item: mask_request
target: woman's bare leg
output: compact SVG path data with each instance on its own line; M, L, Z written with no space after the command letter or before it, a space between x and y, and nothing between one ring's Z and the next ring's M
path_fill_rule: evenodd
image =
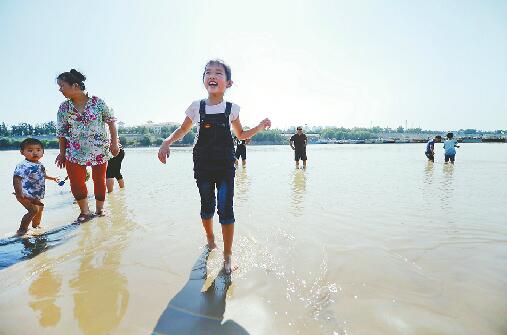
M105 201L96 200L96 214L98 215L102 215L104 204Z
M88 199L86 198L79 200L76 201L80 209L81 214L89 215L90 213L90 211L88 203Z

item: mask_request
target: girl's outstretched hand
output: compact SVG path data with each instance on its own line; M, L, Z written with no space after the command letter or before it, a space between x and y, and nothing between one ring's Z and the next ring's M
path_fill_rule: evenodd
M164 164L166 164L166 159L169 158L170 154L170 149L168 145L166 145L162 144L159 149L158 155L158 159Z
M266 118L259 123L259 127L263 130L268 129L271 127L271 121L267 118Z

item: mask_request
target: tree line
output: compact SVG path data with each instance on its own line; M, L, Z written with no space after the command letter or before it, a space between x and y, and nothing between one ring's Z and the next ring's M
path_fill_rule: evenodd
M313 127L305 129L305 133L317 134L321 139L340 140L358 140L375 139L383 136L383 134L398 134L401 136L408 134L441 134L445 131L423 130L420 128L412 128L406 129L401 126L393 129L388 127L384 128L376 126L376 127L367 128L353 127L355 128L333 127ZM52 121L33 125L26 123L20 123L15 125L7 126L3 121L0 125L0 149L5 149L18 148L23 137L34 136L48 136L43 142L47 148L58 148L58 140L50 137L56 135L56 126L55 122ZM145 126L120 126L118 130L120 141L124 146L157 146L175 130L179 125L165 125L161 127ZM288 140L287 134L292 134L296 133L296 127L292 127L285 129L272 129L261 132L255 135L252 139L252 144L286 144ZM485 132L475 129L460 129L455 132L468 136L477 136L487 133L501 134L506 132L501 130ZM196 134L195 126L184 138L176 143L180 145L190 145L194 142Z
M56 131L56 126L55 122L51 121L46 123L32 125L28 123L20 123L16 125L11 125L9 128L3 121L0 125L0 137L21 136L34 136L55 135Z

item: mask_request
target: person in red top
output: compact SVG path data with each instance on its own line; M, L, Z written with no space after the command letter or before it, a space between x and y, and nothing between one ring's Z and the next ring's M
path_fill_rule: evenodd
M295 152L295 156L296 168L299 168L299 160L303 160L303 168L306 168L307 157L306 152L307 140L307 136L304 134L301 126L297 126L297 133L292 136L289 141L289 143L291 147Z

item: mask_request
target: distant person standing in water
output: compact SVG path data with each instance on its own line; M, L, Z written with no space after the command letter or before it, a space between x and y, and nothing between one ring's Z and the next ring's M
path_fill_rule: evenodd
M235 164L237 167L239 163L239 159L241 158L243 167L246 166L246 146L250 141L250 139L238 140L240 139L235 138L236 142L236 146L235 157L236 159Z
M220 60L210 60L205 66L202 78L203 83L208 95L207 99L194 101L187 109L185 118L181 126L174 131L161 145L158 154L159 159L164 165L170 154L170 145L180 139L192 129L193 124L197 124L197 135L193 150L194 176L199 191L201 202L200 215L207 239L207 245L210 250L216 248L213 230L213 216L217 207L222 231L224 248L223 252L225 273L230 274L234 268L232 264L232 249L235 219L233 208L235 168L234 143L231 128L239 140L250 138L259 132L271 126L270 120L266 118L255 127L244 131L240 121L239 114L240 109L238 105L224 101L225 91L232 86L231 71L230 67Z
M443 138L439 135L438 135L431 139L427 142L425 154L429 161L434 162L434 147L435 143L440 143L442 139Z
M96 204L96 215L102 216L106 190L106 169L108 160L119 153L118 135L112 110L107 106L103 100L95 96L89 97L85 90L85 76L73 68L68 72L61 73L56 79L61 93L68 99L60 105L57 116L57 136L59 140L60 152L55 162L59 168L66 168L70 183L72 193L80 208L80 214L77 219L78 222L84 222L94 217L89 209L87 196L88 192L85 182L87 166L91 166Z
M119 140L118 139L118 144L120 149L119 154L109 160L106 172L106 179L107 177L106 184L108 193L112 192L114 187L114 180L116 179L120 188L124 188L125 186L123 177L121 173L121 165L124 158L125 154L124 150Z
M304 134L301 126L297 126L297 132L290 138L289 143L291 147L295 152L295 156L296 168L299 168L299 160L303 160L303 168L306 168L307 157L306 152L307 140L307 136Z
M447 139L444 141L445 159L445 163L447 163L450 161L451 164L454 164L455 160L456 150L455 148L459 148L458 142L453 137L453 133L449 132L446 136Z

